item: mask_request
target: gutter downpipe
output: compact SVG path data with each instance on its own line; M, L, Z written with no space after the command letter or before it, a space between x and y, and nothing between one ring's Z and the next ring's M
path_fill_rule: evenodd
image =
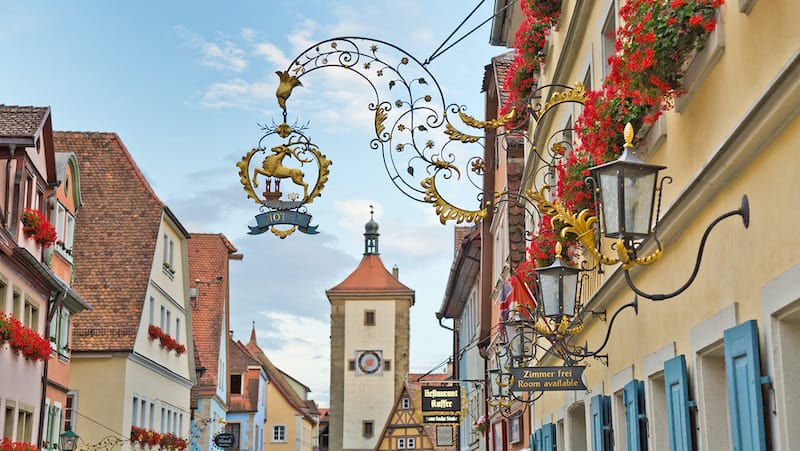
M10 149L10 153L9 157L6 161L5 166L6 180L6 190L4 202L4 210L3 212L5 216L4 220L6 229L10 229L10 220L11 216L9 213L9 198L11 190L9 187L10 177L10 163L14 156L16 145L14 144L10 144L9 149Z

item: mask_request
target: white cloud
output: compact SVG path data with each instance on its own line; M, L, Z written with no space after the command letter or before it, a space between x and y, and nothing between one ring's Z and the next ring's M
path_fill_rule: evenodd
M176 27L176 31L184 40L187 45L194 49L199 51L201 57L200 61L204 66L219 70L237 72L243 71L248 66L244 50L234 45L234 43L220 36L216 42L208 41L198 34L190 31L182 27Z
M241 79L234 79L228 81L215 83L209 86L202 95L200 103L204 106L212 108L234 108L252 109L258 107L262 107L274 98L277 84L264 82L257 82L251 83Z
M272 63L280 68L284 68L288 67L291 61L289 59L276 45L268 42L255 44L254 50L254 54L264 56L266 61Z

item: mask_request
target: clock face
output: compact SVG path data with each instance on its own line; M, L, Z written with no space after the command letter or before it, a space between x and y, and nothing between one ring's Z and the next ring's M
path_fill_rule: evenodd
M378 375L382 367L382 351L359 351L357 354L357 364L359 372L364 375Z

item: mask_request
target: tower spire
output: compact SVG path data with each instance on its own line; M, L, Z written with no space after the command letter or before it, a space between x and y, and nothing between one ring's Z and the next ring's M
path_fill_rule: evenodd
M250 343L257 344L256 334L255 325L255 321L252 321L252 326L250 339Z
M377 222L374 221L374 209L373 205L370 205L370 220L365 225L365 231L364 235L365 239L365 248L364 255L379 255L378 240L379 235L378 231L379 227Z

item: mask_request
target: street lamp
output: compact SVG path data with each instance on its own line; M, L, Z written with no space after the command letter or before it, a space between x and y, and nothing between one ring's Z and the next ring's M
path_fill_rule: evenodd
M645 163L633 154L633 143L634 133L632 125L628 122L624 129L625 144L621 157L615 161L590 168L590 178L596 187L597 193L598 210L601 214L602 232L607 237L617 239L616 248L621 260L614 260L603 256L597 248L591 251L607 263L622 262L626 282L633 292L650 300L659 301L675 297L687 289L693 282L698 272L706 241L713 228L721 221L731 216L741 216L745 228L749 228L749 198L744 194L740 209L730 211L715 218L707 228L701 240L693 272L685 283L675 291L664 294L655 294L647 293L636 287L628 270L635 264L650 264L661 258L662 244L658 239L655 229L651 228L656 187L658 183L658 172L666 167ZM653 236L658 246L655 253L646 257L638 257L639 241ZM586 221L582 224L572 221L573 232L581 236L591 221ZM581 218L580 214L576 217L565 213L559 219ZM585 245L590 244L588 238L582 241ZM659 189L659 205L662 194Z
M70 429L59 435L59 443L61 451L74 451L76 447L79 436Z
M611 238L617 238L629 242L633 240L646 238L650 235L658 172L667 167L646 163L633 154L633 127L629 122L624 129L625 142L624 149L619 159L589 169L592 177L597 184L604 228L604 236Z
M561 256L562 246L560 242L556 244L556 255L553 263L546 267L535 268L537 289L543 305L544 316L548 318L573 317L575 313L579 269L568 265L564 263Z

